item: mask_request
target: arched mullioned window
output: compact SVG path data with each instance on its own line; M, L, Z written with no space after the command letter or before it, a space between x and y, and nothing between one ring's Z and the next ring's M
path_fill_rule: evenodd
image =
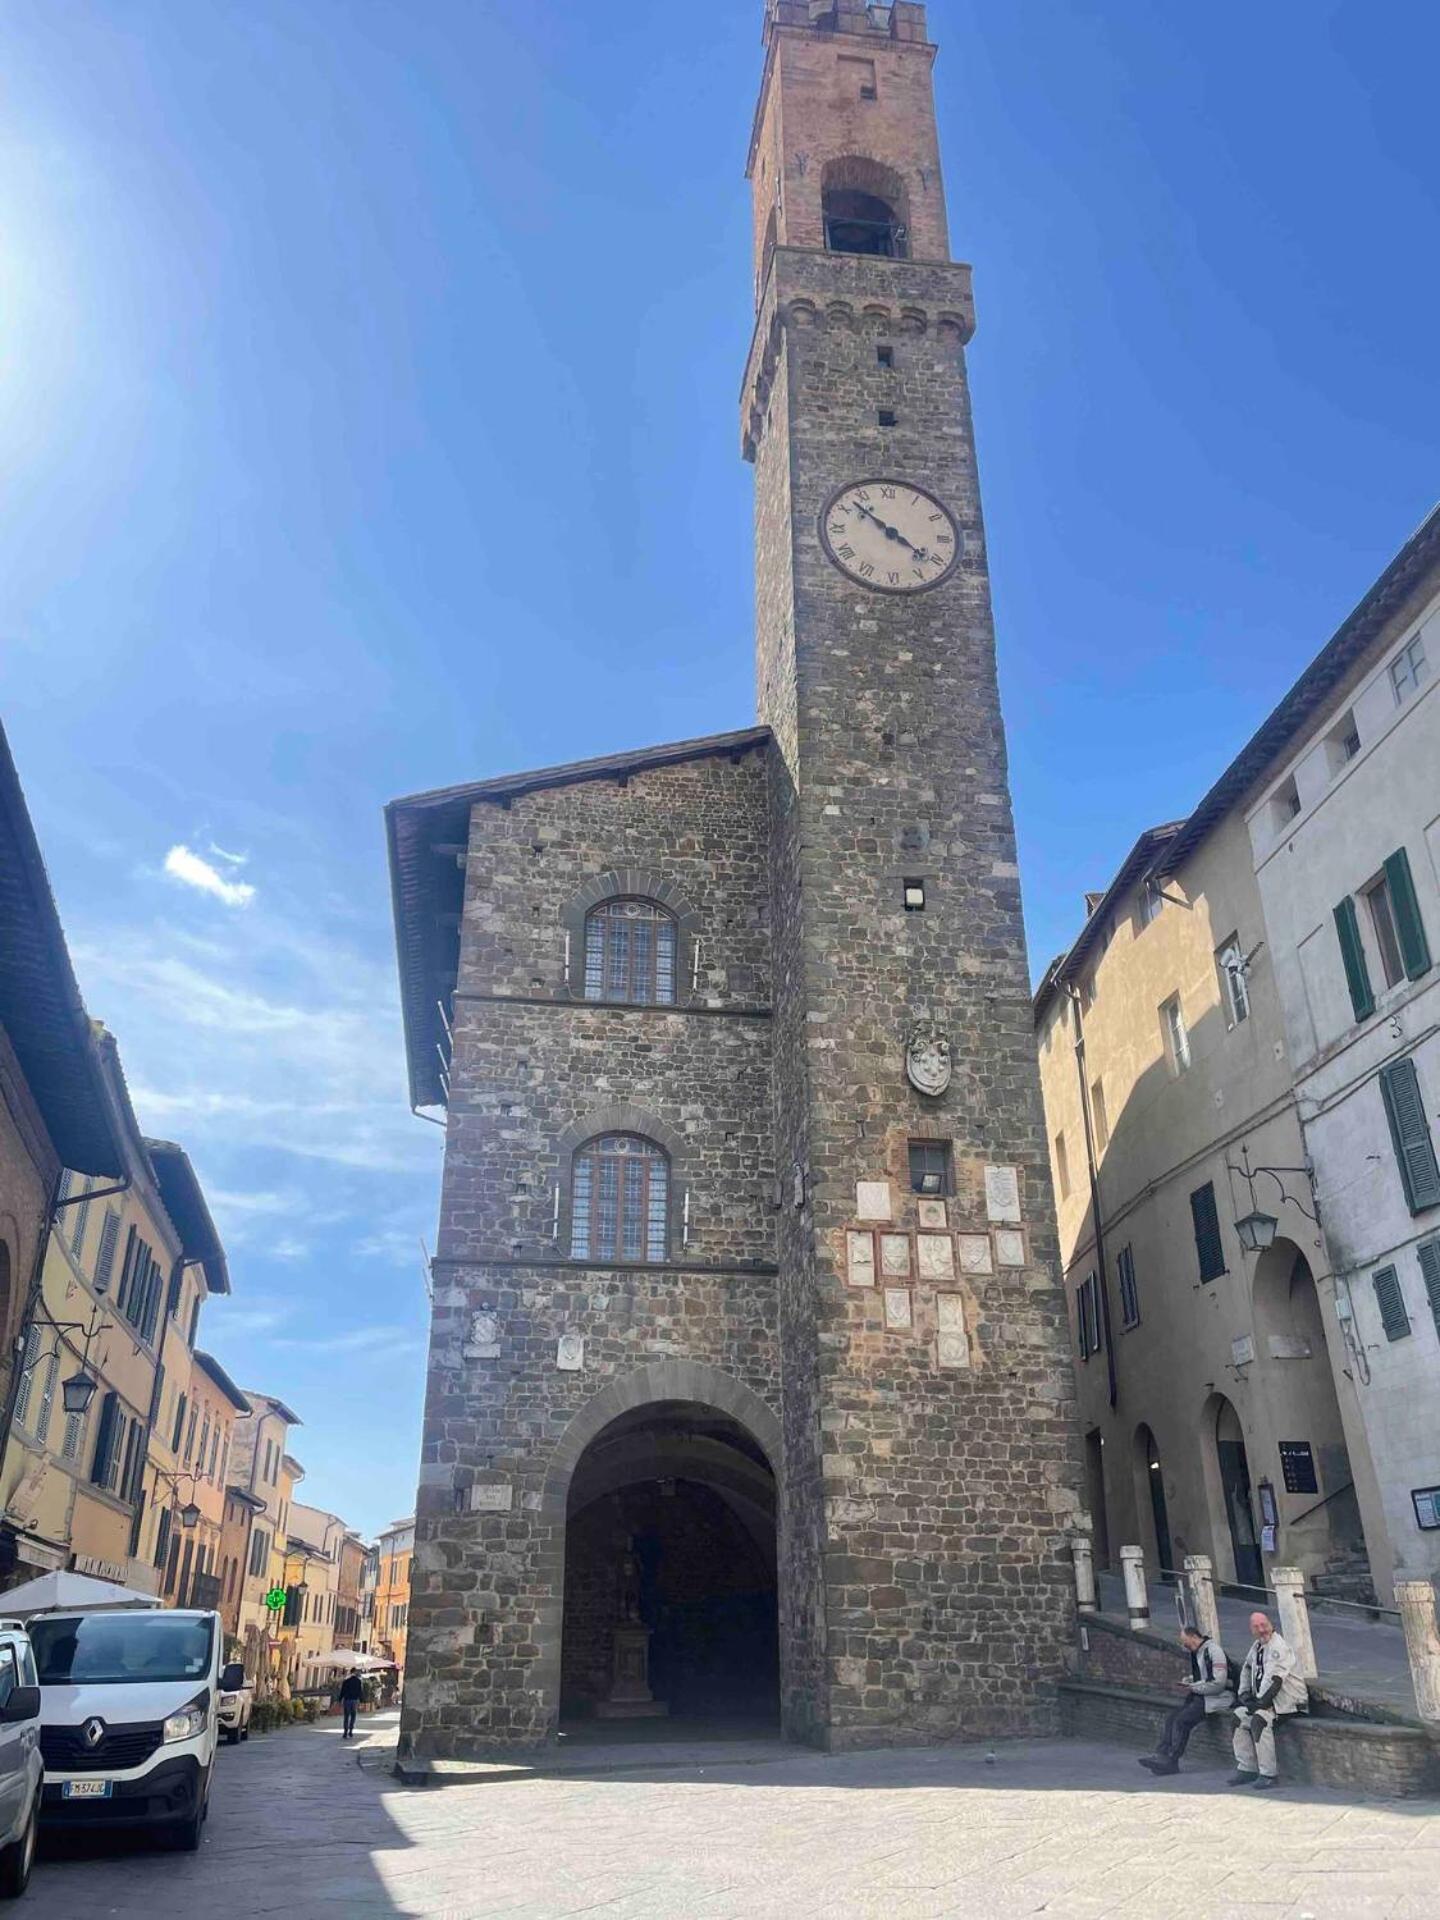
M593 1138L577 1151L572 1162L571 1220L571 1258L645 1263L665 1261L668 1248L669 1168L667 1156L656 1143L635 1134L610 1134Z
M676 1001L677 951L677 928L674 916L654 901L640 898L612 898L597 905L586 917L584 997L588 1000L671 1005Z

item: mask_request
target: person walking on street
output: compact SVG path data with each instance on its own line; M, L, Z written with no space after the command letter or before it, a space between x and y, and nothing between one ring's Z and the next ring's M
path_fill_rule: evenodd
M1256 1611L1249 1620L1254 1639L1240 1674L1235 1718L1238 1722L1233 1741L1236 1769L1229 1784L1272 1789L1279 1785L1274 1734L1276 1718L1308 1710L1308 1692L1293 1653L1266 1614Z
M363 1696L363 1685L358 1673L352 1671L343 1681L339 1694L343 1715L343 1729L342 1738L347 1740L353 1737L358 1708Z
M1234 1705L1235 1697L1229 1678L1229 1662L1221 1645L1194 1627L1184 1627L1179 1638L1189 1657L1190 1677L1183 1685L1186 1698L1167 1716L1154 1754L1141 1757L1137 1763L1159 1777L1178 1773L1179 1764L1194 1728L1208 1715L1223 1713Z

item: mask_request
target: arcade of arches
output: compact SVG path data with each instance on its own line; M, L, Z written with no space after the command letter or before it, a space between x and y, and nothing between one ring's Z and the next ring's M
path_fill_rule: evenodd
M649 1715L616 1683L617 1628L633 1643L637 1626L647 1631L648 1691L670 1719L729 1718L774 1724L778 1717L778 1655L775 1480L762 1449L740 1423L723 1412L688 1402L666 1401L643 1406L610 1422L584 1450L570 1482L567 1514L561 1692L561 1718L568 1722Z

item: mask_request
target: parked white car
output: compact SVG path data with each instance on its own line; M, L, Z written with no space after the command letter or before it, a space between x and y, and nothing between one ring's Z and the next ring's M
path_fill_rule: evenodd
M0 1899L23 1895L30 1878L36 1847L43 1770L39 1742L41 1700L29 1639L17 1622L0 1625Z
M249 1729L254 1699L253 1690L241 1663L229 1663L222 1671L219 1682L218 1723L228 1743L232 1745L249 1738Z
M209 1611L115 1608L102 1612L37 1615L28 1624L41 1693L40 1749L44 1764L41 1815L46 1826L145 1826L164 1832L183 1850L197 1849L207 1811L216 1748L223 1636L219 1615Z

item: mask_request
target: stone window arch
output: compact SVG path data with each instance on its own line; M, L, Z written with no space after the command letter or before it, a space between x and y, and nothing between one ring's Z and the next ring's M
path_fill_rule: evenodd
M684 1175L684 1144L681 1137L650 1113L627 1104L598 1109L568 1128L558 1143L560 1163L556 1235L563 1256L590 1264L664 1264L684 1243L688 1209Z
M909 254L909 194L902 176L887 166L863 156L844 156L827 162L822 173L821 195L825 242L827 251L905 259Z
M632 867L611 870L592 879L574 895L562 914L567 951L566 982L570 998L597 1004L683 1006L692 999L699 917L679 888L656 869Z

